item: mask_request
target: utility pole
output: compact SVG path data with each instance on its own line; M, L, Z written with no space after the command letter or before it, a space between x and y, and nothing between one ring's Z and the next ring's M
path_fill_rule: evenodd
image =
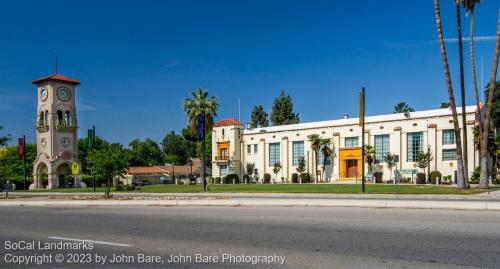
M362 160L361 158L362 166L362 192L365 193L365 141L365 92L365 88L363 87L361 92L359 94L359 123L362 128L362 135L361 133L362 141Z
M23 135L23 164L24 182L24 191L27 191L27 179L26 162L26 144L25 135Z

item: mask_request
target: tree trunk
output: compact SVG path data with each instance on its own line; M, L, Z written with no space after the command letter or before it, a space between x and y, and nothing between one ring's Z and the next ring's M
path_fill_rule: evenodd
M460 137L460 130L458 117L456 109L455 101L449 67L447 59L447 55L444 41L442 32L441 19L440 11L439 0L434 0L434 4L436 21L438 36L444 69L445 73L446 83L448 91L450 106L452 112L454 128L457 156L457 188L467 188L465 181L462 158L462 146Z
M496 43L494 59L491 79L489 87L488 96L486 106L486 113L484 123L484 127L482 135L482 140L480 145L481 149L481 166L480 183L480 187L487 187L488 185L488 147L488 138L489 134L491 117L493 102L494 92L496 81L496 77L498 65L499 58L500 44L500 11L499 13L497 29Z
M472 74L474 90L475 95L476 107L475 120L478 127L479 135L479 140L481 140L482 134L482 127L481 111L480 104L479 91L477 85L476 71L475 64L474 38L474 11L470 9L470 41L469 39L470 45L470 59L472 70ZM479 187L487 187L487 181L483 182L481 179ZM482 158L481 153L479 157L480 161L480 167L482 164Z
M458 33L459 60L460 72L460 88L461 92L462 120L463 150L462 148L463 156L463 166L465 185L468 186L468 180L469 176L468 171L468 150L467 135L466 112L465 89L464 82L464 78L463 55L463 49L462 34L461 21L460 0L456 4L457 27Z
M205 136L204 134L203 139L201 142L201 174L202 172L201 178L202 176L203 191L207 193L208 189L206 178L206 170L205 155L206 155L205 148Z

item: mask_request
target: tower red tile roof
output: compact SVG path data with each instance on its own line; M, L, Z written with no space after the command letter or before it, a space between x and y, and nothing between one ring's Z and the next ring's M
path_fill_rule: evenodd
M54 75L47 76L33 81L32 83L34 84L38 84L45 81L52 80L60 81L65 82L71 83L76 85L80 84L80 81L74 79L58 74L52 74Z
M214 127L220 127L225 126L238 125L242 126L242 123L238 120L234 118L229 118L231 119L223 119L219 121L219 122L214 125Z

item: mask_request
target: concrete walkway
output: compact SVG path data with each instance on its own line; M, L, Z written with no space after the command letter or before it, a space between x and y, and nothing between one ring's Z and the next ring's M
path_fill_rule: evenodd
M102 193L11 193L12 199L0 200L0 206L289 206L312 207L353 207L376 208L408 208L431 209L500 210L500 191L485 193L473 195L402 195L380 194L287 194L261 193L142 193L113 193L115 199L102 199Z

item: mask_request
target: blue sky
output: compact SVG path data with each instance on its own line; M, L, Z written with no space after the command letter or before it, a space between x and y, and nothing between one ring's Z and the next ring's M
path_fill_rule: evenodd
M19 1L3 2L4 13L0 17L0 125L15 138L25 134L30 142L35 140L36 90L30 81L54 72L54 50L59 58L59 73L81 80L82 84L77 89L78 116L81 136L95 123L98 135L112 141L126 144L134 138L152 138L158 141L170 130L180 131L187 123L181 104L191 90L203 87L217 97L221 105L218 118L238 117L238 99L241 99L241 120L248 123L253 105L261 104L270 112L273 100L283 88L291 95L302 122L340 118L344 114L357 115L357 91L365 85L367 93L367 111L369 115L390 113L397 102L405 101L418 110L436 108L447 96L435 25L433 1L412 0L362 1L259 1L96 1ZM481 73L480 58L484 59L484 82L490 79L497 19L500 1L488 0L476 8L475 35L486 37L484 41L476 42L478 77ZM455 8L451 0L442 0L441 5L445 38L457 38ZM447 45L455 90L459 90L457 43L450 41ZM468 105L474 102L470 79L469 46L464 43L467 98ZM468 35L468 20L463 13L464 34Z

